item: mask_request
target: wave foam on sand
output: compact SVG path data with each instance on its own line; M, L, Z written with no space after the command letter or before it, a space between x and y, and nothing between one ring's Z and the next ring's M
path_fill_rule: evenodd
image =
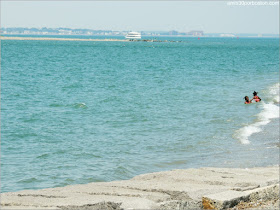
M243 144L248 144L250 143L249 138L252 134L257 133L262 131L261 125L262 126L263 126L271 122L271 120L275 118L279 118L279 88L280 84L278 83L269 88L267 94L268 98L267 102L261 102L262 110L257 116L257 122L251 124L241 128L241 129L237 130L236 133L235 137Z

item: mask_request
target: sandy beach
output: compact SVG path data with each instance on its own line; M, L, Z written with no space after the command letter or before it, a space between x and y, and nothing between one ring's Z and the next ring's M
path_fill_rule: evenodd
M115 42L127 42L130 40L114 39L88 39L70 38L59 38L41 37L1 37L0 35L0 40L29 40L46 41L102 41L106 42L110 41Z
M27 190L16 192L1 193L1 209L204 209L227 209L232 208L236 209L253 208L251 207L259 208L278 209L279 203L279 166L245 169L231 168L214 168L184 169L153 173L140 175L128 180L108 182L100 182L81 185L76 185L38 190Z

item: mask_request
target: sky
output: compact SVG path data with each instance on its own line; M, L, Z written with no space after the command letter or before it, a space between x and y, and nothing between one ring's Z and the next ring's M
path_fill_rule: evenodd
M10 1L1 1L1 27L34 27L38 28L43 27L55 28L59 27L76 28L84 28L98 30L121 30L144 31L163 31L176 30L180 32L187 32L193 30L202 30L206 33L260 33L279 34L279 6L230 6L224 1Z

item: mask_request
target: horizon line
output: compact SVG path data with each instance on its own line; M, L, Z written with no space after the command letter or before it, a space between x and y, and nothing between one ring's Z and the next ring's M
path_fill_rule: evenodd
M266 33L258 32L206 32L203 30L201 30L193 29L186 32L187 31L182 31L173 29L157 30L122 30L104 29L99 29L81 28L63 27L62 26L56 27L45 27L47 26L40 27L36 26L32 27L27 27L21 26L19 27L15 26L9 27L5 27L1 26L0 28L1 30L4 29L21 28L32 29L32 28L39 29L44 29L42 28L51 29L57 29L61 28L73 30L86 30L99 31L103 31L122 32L136 31L145 32L171 32L173 31L181 33L186 33L196 31L200 31L204 33L205 34L268 34L279 35L280 33L272 33L264 32Z

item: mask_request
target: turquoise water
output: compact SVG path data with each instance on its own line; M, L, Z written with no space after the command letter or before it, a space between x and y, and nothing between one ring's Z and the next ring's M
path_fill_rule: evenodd
M81 183L127 179L139 174L180 168L203 167L211 166L220 167L249 167L278 164L279 158L279 39L219 38L179 38L185 42L150 43L138 42L84 42L52 41L17 41L9 40L1 41L1 154L1 192L62 186ZM243 96L248 95L251 99L253 90L258 91L263 102L244 105Z

